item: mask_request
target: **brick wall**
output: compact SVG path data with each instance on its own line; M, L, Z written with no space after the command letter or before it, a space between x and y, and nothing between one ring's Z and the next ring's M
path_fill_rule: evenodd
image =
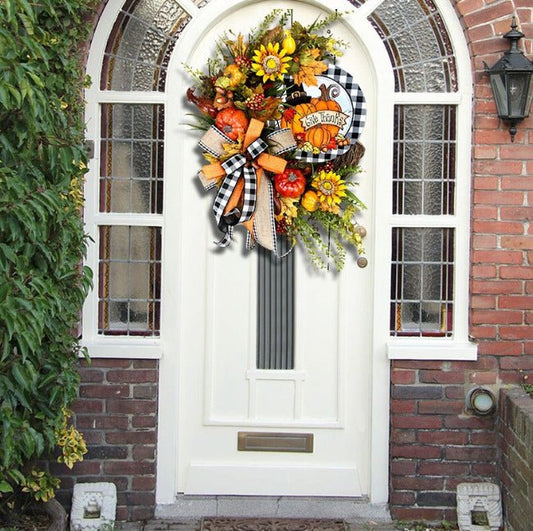
M476 383L495 384L497 361L494 357L486 357L477 362L397 361L393 362L391 396L391 425L390 500L392 512L396 518L407 520L425 519L431 521L456 520L455 507L455 493L458 482L494 480L497 474L496 429L494 417L481 418L470 415L464 408L465 393Z
M530 531L533 520L533 399L520 389L502 391L500 400L499 435L499 444L501 455L501 466L499 471L506 524L509 531Z
M487 0L462 0L454 2L470 47L474 76L474 99L472 227L470 322L470 334L479 344L479 360L475 362L425 362L397 361L392 363L391 402L391 511L398 519L425 518L429 520L455 519L455 488L460 481L496 481L498 457L495 418L476 418L463 411L466 391L476 384L487 386L495 391L504 386L519 383L528 375L533 380L533 273L533 225L529 224L533 216L533 117L528 118L519 124L515 142L511 144L507 124L499 122L484 65L495 63L508 46L502 35L509 30L512 15L516 14L527 37L520 43L530 55L533 51L533 6L530 0L501 1Z
M71 472L64 465L52 464L51 469L63 479L58 498L66 507L70 506L72 489L75 482L112 482L116 484L118 493L117 510L117 520L135 520L153 517L155 502L158 362L150 360L104 360L96 359L88 366L81 367L81 384L78 399L74 406L76 427L83 433L89 450L82 463L77 463Z

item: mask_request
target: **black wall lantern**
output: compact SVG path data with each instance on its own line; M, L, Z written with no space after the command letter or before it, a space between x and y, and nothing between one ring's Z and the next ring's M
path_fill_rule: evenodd
M516 124L528 116L533 94L531 83L533 71L533 64L518 48L518 40L524 37L523 33L517 30L516 20L513 16L511 30L503 36L510 40L510 50L506 52L494 66L490 68L485 64L486 70L490 77L491 85L497 108L498 115L501 119L510 123L510 132L512 142L516 133Z

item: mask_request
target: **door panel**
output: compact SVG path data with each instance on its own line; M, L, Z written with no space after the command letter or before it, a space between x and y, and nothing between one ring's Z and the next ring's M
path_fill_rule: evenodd
M178 324L179 396L177 411L179 418L178 492L201 494L360 496L369 493L370 430L372 295L371 266L360 270L350 257L342 274L312 270L303 252L295 250L295 305L294 370L261 370L256 368L257 338L257 254L244 251L244 234L238 230L232 245L222 251L212 243L219 237L211 216L212 193L203 193L193 175L202 162L196 144L199 137L193 132L182 132L177 146L180 214L177 293L181 317ZM273 8L287 6L278 2L255 2L238 10L225 13L197 45L187 63L196 68L203 67L217 37L229 28L245 33ZM353 75L365 93L369 109L367 124L362 140L367 149L366 159L373 151L371 141L372 78L367 58L358 47L356 37L347 26L335 27L336 37L352 44L338 64ZM313 435L313 452L259 451L239 451L237 445L239 432L298 433ZM310 24L321 12L313 5L299 1L294 11L294 19ZM363 173L357 193L368 205L372 204L372 187L369 176ZM175 101L175 114L182 115L191 111L180 101ZM371 232L370 215L359 220Z

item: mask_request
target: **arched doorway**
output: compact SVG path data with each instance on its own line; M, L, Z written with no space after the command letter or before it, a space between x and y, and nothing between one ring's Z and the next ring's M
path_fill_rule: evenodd
M212 316L222 317L229 294L214 290L213 281L222 269L231 270L247 304L238 320L254 321L256 282L254 259L243 259L236 248L222 258L208 251L213 238L205 221L209 206L192 182L200 159L193 153L195 139L183 124L183 61L196 66L206 58L211 37L228 25L246 29L258 8L269 9L276 2L233 2L230 6L216 2L110 2L96 32L88 68L95 83L87 93L90 135L97 139L96 158L88 184L86 221L96 243L87 259L97 273L98 295L86 306L84 337L92 355L161 358L157 498L161 506L174 504L177 494L271 494L360 497L381 504L388 498L388 358L402 352L441 349L443 344L434 342L444 325L454 324L441 335L446 353L465 341L465 326L455 312L466 295L464 282L455 275L454 305L441 288L417 295L416 306L439 311L410 311L402 277L391 308L391 262L416 262L410 281L415 284L429 271L459 270L465 253L464 209L442 210L444 203L460 206L454 195L469 184L456 182L457 166L467 161L466 147L455 149L470 117L455 110L469 105L464 47L452 47L448 32L458 36L457 22L445 2L409 0L400 14L395 1L295 3L304 18L314 13L351 10L337 29L352 46L344 59L363 89L368 103L368 126L362 139L367 149L359 193L369 208L363 222L368 228L367 249L370 266L363 271L348 267L341 279L319 280L303 268L295 274L301 283L299 307L313 313L313 301L304 297L316 288L326 302L322 322L331 314L337 326L320 346L301 322L296 328L308 359L313 348L328 353L328 370L311 360L316 375L296 369L269 374L253 367L254 333L249 323L241 366L235 371L228 365L235 357L223 357L213 346L229 323L213 324ZM260 468L270 483L257 481L257 458L244 467L237 449L237 434L260 429L264 432L303 433L323 440L312 455L283 456L281 460L262 455ZM437 259L404 260L397 246L430 233L439 235L452 233L455 259L437 252ZM431 197L433 181L453 183L442 187L439 210L402 211L407 188L422 197ZM328 390L312 404L302 393L302 380L321 388L321 376L329 374ZM425 152L427 147L436 145L441 154L452 148L451 176ZM242 389L223 410L227 372L240 375L241 381L230 380L232 389ZM415 177L399 171L414 161L427 168ZM407 121L422 125L407 138L399 134ZM282 469L306 473L279 484ZM453 127L434 130L424 124L444 123L443 115ZM398 154L410 145L418 147L398 164ZM231 486L223 479L240 471L245 474ZM330 447L330 437L345 432L347 438ZM324 490L329 472L340 473L331 480L334 490ZM225 352L235 351L231 327ZM305 490L283 490L287 484L305 485ZM420 34L428 36L424 46L419 42ZM253 477L245 489L245 476ZM231 278L225 283L231 293ZM245 402L246 413L238 409Z

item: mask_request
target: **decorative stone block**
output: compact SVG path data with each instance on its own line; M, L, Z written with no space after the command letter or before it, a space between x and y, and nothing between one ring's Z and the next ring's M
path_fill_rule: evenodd
M79 483L74 486L70 524L70 531L106 531L111 528L115 520L117 499L116 486L112 483Z
M458 524L460 531L498 531L502 525L502 517L501 496L500 491L497 485L490 483L462 483L457 486L457 512Z

